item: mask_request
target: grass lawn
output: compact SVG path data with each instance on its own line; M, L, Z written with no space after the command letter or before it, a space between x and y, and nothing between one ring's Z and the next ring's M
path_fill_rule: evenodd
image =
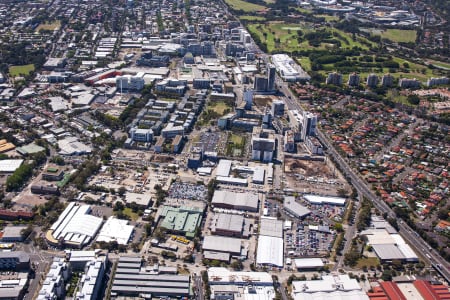
M226 153L228 155L237 156L241 156L245 147L245 141L244 137L231 133L228 137Z
M260 37L261 41L265 42L267 46L268 52L272 52L276 50L281 50L289 52L294 51L299 49L299 45L297 39L297 30L304 30L303 26L299 24L288 24L276 22L272 22L267 24L260 24L262 23L252 24L248 25L248 30L252 33Z
M139 215L138 214L133 212L131 208L125 207L123 211L123 213L131 218L131 220L136 221L139 217Z
M353 70L360 75L361 83L364 84L369 74L374 73L380 77L387 73L391 73L391 75L398 79L401 78L407 78L411 79L415 78L425 83L429 77L438 77L440 76L437 69L433 70L428 68L427 66L397 57L393 56L392 60L398 63L400 68L393 72L388 68L370 68L358 67ZM323 70L319 71L322 75L328 76L326 75L336 69L334 64L323 64ZM300 64L308 71L307 67L309 59L306 57L301 57L299 60ZM347 82L349 74L343 73L343 83ZM407 63L408 68L405 68L404 63ZM348 57L349 61L350 60L356 57ZM403 102L401 98L398 102Z
M352 214L352 211L354 206L354 202L352 201L350 201L349 204L345 210L345 214L343 219L343 223L346 224L348 224L348 220L349 220Z
M230 109L232 108L225 103L226 102L222 102L218 101L220 102L214 102L214 104L208 109L212 110L221 116L223 116L225 114L225 110Z
M311 14L312 12L313 11L302 8L297 7L296 9L295 7L295 10L303 14Z
M371 258L362 258L358 260L357 267L359 269L363 268L365 265L368 269L370 266L374 266L375 267L379 265L380 264L378 258L374 257L369 257Z
M387 98L391 100L392 101L399 103L406 104L404 105L413 106L407 101L407 97L403 95L400 95L398 91L396 90L389 90L387 93Z
M309 58L310 57L299 57L301 58L297 58L297 61L306 72L311 71L311 62Z
M435 66L444 68L449 69L450 69L450 63L443 62L432 60L428 60L428 63L430 63Z
M233 144L238 145L244 142L244 138L241 136L235 134L231 134L229 141L231 141Z
M373 45L374 43L362 37L355 37L355 39L352 38L352 34L344 32L344 31L337 29L333 28L331 32L335 32L338 36L338 38L342 43L342 48L349 48L358 47L367 50L369 49L368 45L365 44L367 43Z
M321 18L326 18L324 19L328 22L339 21L339 17L337 16L335 16L323 14L321 15L315 15L316 17Z
M381 35L382 37L390 40L396 42L404 42L406 43L411 42L415 42L416 41L417 33L415 30L410 30L392 29L388 29L384 31L383 31Z
M369 32L374 35L381 35L381 37L390 40L394 42L416 42L417 32L414 30L390 29L383 30L370 28L369 28L365 29L363 29L364 31Z
M311 50L316 49L320 50L334 46L323 43L317 47L310 46L308 40L301 41L299 44L297 37L297 33L300 29L304 34L313 31L314 29L306 24L291 24L280 22L271 22L269 23L254 23L247 26L250 33L259 36L260 40L266 44L268 52L279 51L283 51L290 52L298 50ZM367 50L369 47L374 46L374 43L360 36L356 36L354 40L352 35L337 29L322 27L334 34L333 39L341 41L341 47L345 49L349 49L356 47Z
M252 21L264 21L267 19L264 17L260 16L244 15L243 16L239 16L240 21L241 20Z
M39 25L36 29L36 32L39 32L41 30L54 30L58 28L60 28L61 24L62 23L58 20L55 21L51 23L43 23Z
M343 240L344 236L344 233L338 233L336 237L333 244L331 254L330 261L336 261L336 257L337 253L336 250L339 245Z
M408 70L410 71L408 73L404 72L399 73L403 76L401 77L412 78L416 78L422 81L426 81L428 78L433 76L433 70L429 69L427 66L416 63L397 57L393 57L393 60L399 63L401 68L402 68L404 63L407 63L409 66Z
M230 6L232 9L237 10L241 10L245 12L251 12L260 11L266 9L266 7L261 5L255 4L248 2L240 0L225 0L226 4Z
M71 175L70 173L66 173L61 181L57 182L56 185L61 188L65 186L68 182L70 179Z
M223 116L228 112L231 111L231 106L229 105L225 102L221 101L215 102L216 101L212 101L210 102L209 102L206 108L200 116L200 118L198 122L197 123L198 126L201 126L207 124L211 121L215 120Z
M180 267L178 267L178 274L181 275L190 275L190 271L184 268Z
M33 64L27 64L29 65L15 66L11 66L9 69L9 74L14 77L16 76L27 75L31 72L34 71L35 68Z

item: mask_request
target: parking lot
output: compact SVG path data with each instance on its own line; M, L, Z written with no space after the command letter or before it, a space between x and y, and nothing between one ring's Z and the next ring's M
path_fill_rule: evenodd
M174 182L170 187L167 195L171 198L181 199L198 200L205 201L207 194L207 189L204 185L200 184L194 184L182 182Z
M328 231L324 228L319 227L320 231L311 228L303 222L297 222L293 224L292 229L286 232L285 238L286 248L285 246L286 255L291 256L325 256L331 249L335 234L332 230Z
M199 143L201 144L196 146L202 146L205 152L218 152L218 149L221 149L220 146L226 147L225 146L226 139L221 132L207 132L201 134Z
M276 217L281 215L282 213L282 207L281 203L277 202L278 201L266 199L264 202L264 206L263 215L269 217Z
M284 237L285 247L285 255L288 257L301 257L299 256L322 257L327 256L332 247L336 234L332 227L335 221L340 222L345 212L345 207L341 207L332 205L312 205L300 196L297 201L311 210L311 214L300 220L291 217L284 212L281 201L266 197L264 202L263 215L268 217L283 218L287 220L292 220L292 228L285 231Z
M329 220L339 222L341 222L345 212L345 207L342 207L330 205L323 204L325 205L309 205L309 207L317 216L317 220L321 219L328 222Z

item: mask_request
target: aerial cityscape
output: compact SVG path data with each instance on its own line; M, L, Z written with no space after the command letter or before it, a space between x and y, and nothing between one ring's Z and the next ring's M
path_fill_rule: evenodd
M440 0L218 0L1 0L0 13L0 300L129 300L133 299L264 300L433 300L450 299L450 1Z

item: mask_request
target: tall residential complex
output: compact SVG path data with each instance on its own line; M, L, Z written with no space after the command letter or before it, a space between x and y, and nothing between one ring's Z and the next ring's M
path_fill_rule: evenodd
M368 75L367 80L366 82L367 86L372 87L376 87L378 83L379 79L377 75L372 73L373 74Z
M342 85L342 74L335 72L328 74L328 76L326 80L326 84L341 85Z

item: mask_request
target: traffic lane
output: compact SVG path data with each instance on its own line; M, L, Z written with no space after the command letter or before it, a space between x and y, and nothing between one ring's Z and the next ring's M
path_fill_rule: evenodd
M48 263L44 261L39 261L35 263L34 262L35 269L34 274L34 278L32 278L26 293L23 299L26 300L30 300L34 299L34 296L38 293L40 286L40 281L44 279L45 273L46 268Z
M370 200L378 210L392 218L396 218L395 214L387 204L376 197L359 176L356 175L347 163L337 152L334 147L330 144L328 140L318 128L316 133L331 152L332 155L339 164L345 173L349 176L352 181L352 184L356 189ZM283 94L287 95L287 99L284 99L289 109L297 109L301 112L303 111L297 101L293 99L292 94L286 83L281 80L277 74L276 76L276 82L281 84L279 87ZM401 224L400 229L400 233L410 245L418 244L427 246L422 249L428 249L428 244L419 236L414 236L410 233L411 229L405 224ZM446 268L441 271L447 276L446 280L449 281L450 275L448 264L442 257L435 258L434 254L427 250L422 252L424 252L434 258L435 260L440 262ZM267 59L267 54L262 57ZM424 258L429 260L428 257Z
M387 213L391 218L396 218L395 213L391 209L384 201L380 201L372 192L362 180L360 177L355 174L345 161L330 144L320 131L318 131L318 135L322 138L323 142L328 148L332 155L341 166L341 167L352 180L352 183L359 192L362 192L374 205L377 209L383 213ZM431 258L445 266L442 270L442 272L446 277L447 282L450 274L448 270L448 263L440 256L437 257L428 250L429 245L416 233L413 235L410 227L402 222L399 226L401 236L412 246L416 249L418 253L424 253L425 255L424 259L432 264L434 262L426 256L428 254Z
M201 276L198 276L194 275L194 280L196 288L196 293L197 299L202 300L204 300L204 294L202 280Z

